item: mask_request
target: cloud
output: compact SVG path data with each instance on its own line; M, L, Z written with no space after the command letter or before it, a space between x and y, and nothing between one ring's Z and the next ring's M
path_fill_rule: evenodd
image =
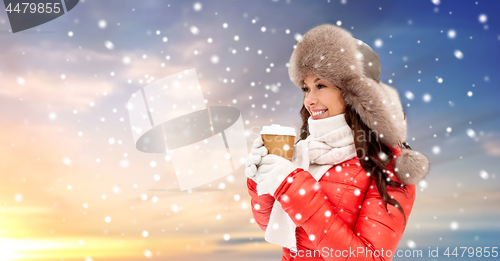
M81 49L67 45L55 48L53 43L45 41L40 45L9 46L8 51L4 52L0 60L0 81L3 87L0 91L0 96L17 101L21 100L30 106L36 108L49 106L53 111L62 109L84 111L90 109L90 102L96 103L105 96L126 93L130 90L128 79L142 87L153 81L197 66L193 60L187 62L188 58L193 56L192 50L201 48L201 40L185 46L171 46L169 50L175 58L175 63L165 59L165 55L148 55L145 60L142 55L149 52L138 49L130 51L120 51ZM126 65L123 61L123 57L129 57L131 62Z
M498 133L491 132L486 134L485 134L483 139L481 140L481 144L482 148L486 151L486 153L492 156L500 157L500 134Z
M2 161L0 165L0 171L3 182L3 186L0 195L4 195L13 200L16 193L23 192L23 202L39 202L50 196L45 194L41 194L35 197L24 195L26 191L30 194L43 191L52 182L66 172L68 168L63 162L64 155L72 155L77 153L83 141L76 139L61 127L49 124L41 124L26 122L23 124L8 119L4 119L0 121L3 130L0 138L0 142L9 146L0 146L0 154ZM26 180L21 187L19 182L24 178Z
M76 109L79 111L84 111L90 108L90 103L95 101L104 94L109 94L112 90L113 83L109 81L101 81L82 75L70 73L65 76L68 81L64 81L54 75L52 76L46 72L41 70L37 70L24 77L18 74L17 78L11 77L4 77L0 76L0 81L6 84L7 88L0 90L0 95L10 98L23 101L33 107L41 108L40 106L45 107L46 104L50 104L50 107L55 110L64 109ZM23 86L17 83L18 79L24 82Z
M116 85L109 75L109 67L117 61L113 54L64 46L60 48L56 48L45 42L40 46L16 46L4 53L0 65L0 81L4 87L0 89L0 95L11 99L24 101L33 107L39 108L48 104L54 109L66 108L70 109L85 110L89 108L89 103L96 100L106 94L110 94Z

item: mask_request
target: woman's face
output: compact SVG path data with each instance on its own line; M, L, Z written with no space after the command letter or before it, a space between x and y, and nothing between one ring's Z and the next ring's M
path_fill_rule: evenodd
M304 105L311 115L314 120L326 118L341 114L345 112L346 105L340 89L325 80L320 79L317 75L313 74L308 76L304 79L304 84L302 89L304 94Z

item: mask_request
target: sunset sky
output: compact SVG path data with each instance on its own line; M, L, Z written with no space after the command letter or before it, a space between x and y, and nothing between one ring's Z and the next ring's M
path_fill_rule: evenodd
M300 128L301 91L289 80L287 64L298 38L314 26L324 23L337 24L371 46L379 55L382 67L381 80L399 91L408 122L407 142L416 150L427 155L431 164L429 175L418 187L416 201L399 249L408 249L415 245L417 249L456 247L500 247L500 108L498 101L500 97L500 26L498 1L435 1L286 0L236 1L84 0L68 13L48 23L17 33L12 33L6 10L0 10L0 260L15 260L280 260L282 247L265 242L263 232L253 220L243 167L215 181L188 191L180 191L172 161L164 154L143 153L135 147L126 105L131 95L155 80L195 67L206 105L234 107L241 111L249 147L258 134L254 130L273 123Z

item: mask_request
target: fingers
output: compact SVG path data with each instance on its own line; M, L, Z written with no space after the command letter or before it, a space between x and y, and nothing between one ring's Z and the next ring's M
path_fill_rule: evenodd
M263 146L259 148L253 148L251 152L251 154L255 155L266 156L268 153L268 151L266 147Z
M264 166L265 165L270 165L275 163L281 160L279 159L287 160L279 156L273 154L269 154L264 157L263 156L260 162L260 165Z
M248 177L253 179L257 172L257 167L261 162L262 156L266 156L268 152L266 148L262 146L258 148L253 148L250 154L247 158L245 162L245 173Z
M260 163L261 159L261 156L259 155L250 155L246 160L246 166L248 167L252 165L256 165Z
M245 168L245 175L250 178L253 179L254 179L257 172L257 167L255 165L251 165L251 166Z
M256 139L253 144L253 148L258 148L263 146L264 144L262 137L259 135Z

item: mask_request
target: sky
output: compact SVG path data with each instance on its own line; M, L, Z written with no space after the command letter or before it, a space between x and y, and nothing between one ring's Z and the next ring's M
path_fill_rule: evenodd
M500 1L430 1L291 0L229 1L84 0L65 15L42 25L12 34L6 10L0 11L0 260L227 260L279 260L282 247L265 242L262 231L252 218L243 166L212 182L190 191L180 191L172 161L162 153L146 153L136 150L126 105L132 94L157 80L195 67L206 106L230 106L240 110L249 147L258 134L255 130L273 123L300 128L301 91L289 80L287 64L298 38L314 26L326 23L338 25L369 45L379 56L382 66L381 81L397 89L407 117L408 128L407 141L414 149L425 154L431 163L429 174L418 186L417 197L399 249L420 249L439 248L441 255L447 247L495 247L500 240L500 186L498 170L500 166L500 82L497 73L500 68L500 22L496 16L500 8Z

